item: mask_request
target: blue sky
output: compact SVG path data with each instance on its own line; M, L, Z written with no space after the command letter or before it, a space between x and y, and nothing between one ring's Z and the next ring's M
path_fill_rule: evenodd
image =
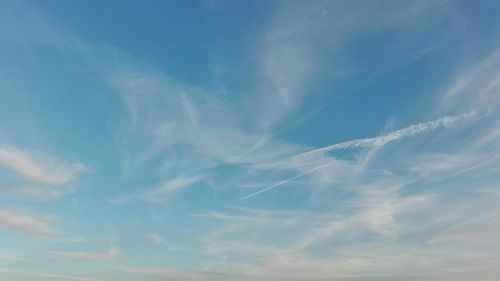
M136 1L25 1L3 0L0 9L0 277L12 281L45 280L101 281L158 280L371 281L498 280L500 259L500 111L500 3L496 1Z

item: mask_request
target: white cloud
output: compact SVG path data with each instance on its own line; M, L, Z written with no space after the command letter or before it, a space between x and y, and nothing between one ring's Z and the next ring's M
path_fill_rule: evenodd
M32 215L20 210L8 209L0 209L0 226L4 228L19 232L27 235L34 236L60 236L61 234L52 228L55 222L55 219L50 217L45 217L37 215Z
M155 278L160 278L161 280L170 281L184 280L193 281L209 281L230 280L234 280L229 275L222 273L206 271L188 270L182 270L162 268L148 267L115 267L114 269L130 274L140 274L154 277Z
M191 177L180 177L167 181L162 185L147 192L143 193L126 195L115 198L109 200L111 203L118 204L141 201L153 203L161 203L166 201L172 197L176 193L200 181L200 177L193 176Z
M460 253L467 253L469 249L459 249L455 252L417 248L421 240L407 242L405 234L436 231L442 224L426 225L411 215L433 213L430 217L450 214L446 208L436 213L435 198L440 195L417 192L413 195L402 195L408 186L416 185L428 176L451 172L467 163L470 158L475 164L482 155L457 155L446 146L448 136L444 136L435 150L451 152L424 156L422 151L398 151L398 157L393 163L365 162L359 159L341 161L325 154L332 150L355 148L377 148L398 140L467 121L473 114L452 115L432 121L417 124L376 137L349 141L299 154L305 148L285 143L280 147L278 142L264 133L257 133L240 129L238 125L217 122L219 118L210 119L204 110L205 106L185 93L185 100L176 101L187 120L180 121L164 116L154 107L143 107L140 100L132 112L148 122L133 122L133 125L160 123L153 128L164 128L155 137L164 138L169 145L173 140L196 147L195 154L191 149L187 154L209 155L226 163L250 163L253 169L293 170L303 174L289 178L268 187L264 192L308 173L315 177L318 171L335 164L337 169L329 169L324 173L328 183L332 183L334 178L344 177L342 189L354 193L350 199L338 206L333 195L339 194L329 190L319 194L326 200L331 200L328 211L319 215L291 214L284 218L275 214L237 215L214 213L198 216L224 219L225 223L200 239L205 253L213 257L213 266L220 265L222 269L241 266L236 261L246 260L238 276L243 280L249 276L262 280L314 280L312 276L326 276L317 279L332 280L346 278L350 280L432 280L444 280L452 275L441 272L454 270L460 261ZM157 268L128 268L127 272L140 273L170 280L196 278L204 280L211 278L198 273ZM146 193L131 197L123 197L124 201L160 198L165 201L176 188L161 186ZM324 251L329 251L330 243L339 245L329 258L316 257L307 250L320 247ZM286 88L278 98L291 101L282 106L290 108L302 97L299 92L296 101ZM401 174L398 166L409 161L412 175ZM274 235L294 242L264 240ZM147 103L156 104L169 103L165 100L150 99ZM374 239L366 244L358 241L365 235ZM398 279L392 276L382 277L380 272L388 272L402 277ZM364 167L355 178L353 172L359 165ZM218 116L222 119L235 116L226 112ZM414 276L419 269L427 277ZM458 112L469 112L470 108L465 107ZM387 189L394 181L397 188ZM272 127L278 121L273 121L266 126ZM465 270L473 272L472 265ZM176 120L171 125L167 120ZM360 250L359 244L367 247ZM231 257L239 257L232 262ZM270 247L273 243L280 246ZM372 277L374 271L378 277ZM432 164L425 169L425 164Z
M146 236L145 243L143 244L148 245L159 245L168 246L164 237L158 234L150 234Z
M269 186L262 189L258 191L242 197L238 198L237 201L240 201L252 198L260 194L271 190L283 185L296 179L314 172L318 170L326 167L338 161L337 159L333 159L321 165L315 167L302 173L292 177L286 179Z
M30 276L35 277L38 279L40 278L52 280L56 279L57 280L83 281L107 281L104 279L90 278L65 275L59 274L47 273L35 272L31 272L23 270L17 270L4 268L0 268L0 272L7 273L11 273Z
M146 193L141 196L145 201L150 202L163 202L169 198L173 194L192 185L201 179L198 177L180 177L169 181L165 183L161 186Z
M34 260L27 258L19 256L8 255L0 254L0 259L15 261L22 262L34 262Z
M451 84L445 94L441 97L441 101L437 105L439 110L448 111L455 110L476 110L479 112L492 114L498 116L497 106L500 101L500 96L498 93L500 89L500 50L495 50L494 52L475 65L466 68L457 75L453 84Z
M10 169L20 174L27 180L38 184L57 185L65 184L73 180L81 173L86 170L86 166L80 163L74 164L67 163L54 157L40 153L31 152L10 146L0 145L0 165Z
M415 124L402 129L397 130L385 135L377 137L353 140L340 143L321 148L316 149L296 155L287 159L273 163L260 165L262 167L275 167L290 166L290 163L297 162L301 163L303 166L304 160L311 158L311 155L319 155L319 159L324 158L320 155L337 150L364 147L379 147L399 139L413 136L442 127L447 127L458 121L465 120L473 116L473 112L467 114L443 117L439 119L423 123ZM301 173L292 177L283 180L238 199L238 201L245 200L279 187L298 178L302 177L337 163L341 160L353 155L354 153L339 158L329 157L324 160L324 162Z
M447 127L457 122L466 120L472 117L473 113L445 117L430 121L409 126L405 128L394 131L382 136L370 138L352 140L312 150L306 153L325 153L337 150L354 148L365 147L375 147L382 146L388 143L399 139L413 136L427 132L442 127Z
M118 257L119 255L119 249L115 247L112 246L107 253L84 252L69 252L51 251L47 252L51 255L76 260L105 260L114 259Z
M7 194L11 194L13 195L27 197L42 201L50 201L57 200L71 191L72 190L53 187L42 186L38 187L25 186L23 187L0 187L0 193Z

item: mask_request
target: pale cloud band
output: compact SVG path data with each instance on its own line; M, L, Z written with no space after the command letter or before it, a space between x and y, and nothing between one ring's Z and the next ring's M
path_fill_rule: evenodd
M62 235L57 231L52 228L56 220L52 217L45 217L37 215L30 214L20 210L10 209L0 209L0 226L24 234L32 236L52 237Z
M0 272L7 273L11 273L28 276L34 277L38 279L43 278L41 279L52 280L58 280L79 281L107 281L104 279L89 278L83 277L79 277L66 275L49 273L33 272L17 270L14 269L0 268Z
M39 153L35 153L10 146L0 145L0 165L8 168L22 175L27 180L35 183L51 185L60 185L65 184L73 180L81 173L87 169L85 165L79 163L77 164L70 164L51 156Z
M305 154L321 153L325 153L337 150L370 147L375 147L382 146L390 142L424 133L428 131L434 130L440 127L447 127L457 122L466 120L471 118L476 114L473 112L460 115L448 116L431 121L412 125L389 133L378 137L358 139L339 143L305 152Z
M118 257L119 255L119 249L115 247L110 247L109 251L106 253L102 253L80 252L68 252L50 251L48 252L50 255L77 260L105 260L114 259Z

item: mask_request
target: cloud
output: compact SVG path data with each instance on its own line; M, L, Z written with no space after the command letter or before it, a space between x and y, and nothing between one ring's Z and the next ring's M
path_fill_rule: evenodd
M488 187L490 188L482 188L476 191L479 193L493 194L499 196L500 196L500 188Z
M170 281L184 280L195 281L207 281L230 280L235 280L230 278L230 275L222 273L208 271L188 270L182 270L162 268L148 267L115 267L116 270L131 274L140 274L154 277L155 278L160 278L161 280Z
M71 191L70 189L66 189L55 187L49 187L45 186L37 187L25 186L23 187L0 187L0 193L13 195L27 197L42 201L52 201L57 200Z
M183 165L191 170L215 170L218 164L243 164L244 173L252 172L259 178L263 169L299 171L298 175L282 180L244 198L249 198L309 174L312 179L301 183L306 186L317 186L313 179L321 175L329 185L342 176L345 180L330 190L321 190L318 196L329 203L319 207L310 201L308 207L326 210L318 214L294 212L284 215L277 212L249 212L243 215L213 213L196 216L202 218L215 218L225 221L211 233L202 235L203 252L213 257L206 267L219 265L224 269L241 266L239 277L243 279L249 276L259 280L315 280L343 280L446 280L434 276L443 271L454 270L466 248L448 252L448 248L418 249L425 237L439 230L442 224L426 225L417 216L446 217L452 210L445 208L436 213L436 204L450 204L437 193L419 191L426 188L420 181L435 174L452 171L468 162L448 149L448 139L443 138L444 148L436 146L435 150L449 151L444 158L437 155L419 158L425 151L399 151L393 164L382 156L379 162L359 153L352 161L328 156L328 152L344 149L369 148L373 151L386 144L468 120L473 114L460 114L481 108L464 106L447 116L433 121L416 124L381 136L344 142L298 154L307 148L274 139L272 132L289 113L300 107L309 91L305 90L318 62L314 47L303 43L316 27L335 26L327 20L314 20L331 9L322 10L315 8L305 14L315 22L303 24L303 17L295 23L279 22L272 31L261 61L265 75L262 95L251 95L249 104L256 109L247 116L249 111L240 111L248 100L226 102L215 93L182 84L157 71L133 71L122 76L112 76L111 83L119 91L130 113L130 124L122 144L131 145L133 149L124 151L130 154L144 154L143 161L129 161L132 165L141 164L154 157L160 158L175 168ZM223 270L204 271L143 267L121 268L126 273L144 274L157 279L174 280L220 280L226 278ZM135 201L164 202L174 194L197 181L188 177L166 181L161 185L147 192L123 196L112 201L119 203ZM393 13L398 19L386 19L361 12L363 24L384 20L383 25L406 22L409 15L421 14L423 8L413 5L403 13ZM360 23L355 14L343 19L348 25L347 30L355 30ZM398 167L406 158L410 163L410 175L401 172ZM354 169L361 167L359 176L352 176ZM412 237L411 233L423 233L422 237ZM296 20L293 13L285 16L289 19ZM379 277L389 271L393 276ZM336 41L336 36L322 36ZM451 113L439 111L439 116ZM411 276L425 274L433 277ZM474 155L472 160L482 159ZM319 247L321 254L314 253Z
M0 39L4 42L18 46L34 46L38 45L51 47L61 50L65 49L70 50L81 47L78 39L70 34L59 25L55 24L48 19L48 17L44 16L43 12L34 5L30 5L23 1L8 1L0 3Z
M498 208L495 212L487 213L485 215L464 221L446 228L431 239L427 243L434 245L438 243L444 244L452 242L462 243L464 245L488 245L491 249L500 248L500 242L497 238L500 233L500 225L499 221L500 217L497 212Z
M12 146L0 145L0 165L10 169L21 175L27 180L34 183L50 185L63 185L73 180L81 173L87 169L85 165L79 163L75 164L67 163L56 158L45 154L27 151Z
M172 197L176 193L194 184L200 180L200 177L193 176L191 177L180 177L167 181L162 185L147 192L138 194L126 195L108 200L112 203L117 204L122 204L132 202L140 201L154 203L161 203L166 201Z
M264 188L258 191L242 197L239 198L235 201L240 201L252 198L260 194L276 188L287 183L292 181L296 179L314 172L318 170L326 167L330 165L339 160L340 159L334 159L330 161L314 168L297 175L281 181L277 183Z
M398 236L408 230L401 219L401 215L414 213L425 208L430 201L423 196L399 197L397 187L386 189L381 186L366 186L359 188L364 194L343 209L336 207L332 210L321 212L260 210L256 209L236 209L226 213L212 213L198 214L199 217L216 219L222 222L218 229L203 236L203 246L211 258L207 266L216 269L236 268L241 280L317 280L354 280L358 276L367 276L365 280L370 280L375 258L363 255L363 250L357 251L356 247L363 245L367 247L364 252L385 247L397 244ZM377 239L361 242L357 239L371 235L377 234ZM387 262L391 256L389 252L377 258L381 262ZM238 260L245 260L246 264L238 264ZM398 265L396 264L388 272L393 272ZM319 255L315 253L319 247L321 250ZM234 211L241 214L235 216Z
M148 243L153 244L161 244L165 243L165 239L160 235L156 234L151 234L147 236Z
M110 247L109 251L106 253L81 252L67 252L51 251L47 252L51 255L70 259L77 260L105 260L114 259L118 257L119 255L119 249L115 247Z
M159 245L168 246L164 237L158 234L149 234L148 236L147 234L144 244L147 245Z
M31 276L33 277L46 279L53 280L55 279L60 280L81 281L107 281L104 279L91 278L83 277L79 277L66 275L47 273L31 272L23 270L16 270L12 269L0 268L0 272L18 274Z
M380 235L389 236L395 236L399 234L400 228L395 218L409 212L417 212L429 206L432 201L432 195L416 195L404 197L398 194L400 187L393 188L374 189L367 188L361 192L360 204L357 206L364 210L353 219L369 226L372 231ZM352 203L356 206L355 202Z
M169 176L180 172L184 175L217 174L219 165L242 172L233 179L227 169L221 182L226 186L239 187L239 180L252 182L252 186L268 186L241 199L249 198L301 178L300 187L314 187L298 200L286 198L286 207L271 201L271 208L296 208L300 211L232 209L227 212L209 212L192 216L203 220L216 219L217 223L211 231L200 231L199 240L187 238L194 252L211 257L198 263L192 260L193 270L146 267L120 268L126 275L141 274L154 279L169 280L450 280L455 275L463 280L486 277L491 272L497 273L498 248L491 247L496 236L482 235L475 229L487 229L493 233L498 232L497 217L492 220L477 218L481 223L454 225L498 204L498 197L475 192L493 172L498 170L498 163L483 161L488 154L494 155L498 146L498 132L459 136L466 141L478 140L475 148L459 145L446 135L423 149L423 145L409 150L395 145L387 148L396 156L376 149L389 143L468 120L470 110L495 116L498 103L498 55L491 56L476 74L467 75L445 98L449 111L439 108L437 115L447 117L414 125L377 137L353 140L313 150L302 145L280 140L277 128L288 121L293 125L295 120L285 119L308 102L308 95L315 95L314 83L328 75L328 83L335 84L337 76L360 78L354 72L371 78L374 70L381 72L412 60L433 46L410 43L436 40L421 40L422 30L436 26L436 13L449 6L447 1L422 1L409 5L389 1L395 9L369 4L363 9L338 2L324 1L313 5L303 2L291 2L278 9L278 16L266 36L257 69L262 70L256 88L241 96L185 85L150 67L131 60L121 52L97 56L107 65L114 65L104 71L110 85L118 91L129 113L130 123L117 138L124 156L124 169L145 166L138 175L148 179L152 170L156 182L163 183L148 191L125 195L109 201L118 203L137 202L165 202L181 191L200 181L201 177L192 176L165 178L162 168L168 167ZM74 180L85 168L41 154L10 147L0 146L0 164L23 176L25 180L42 185L64 185ZM369 37L387 34L390 44L372 45L362 57L362 67L343 68L356 59L336 60L351 53L342 51L323 60L321 51L328 49L333 52L356 45L360 30ZM112 247L109 252L49 252L56 256L79 260L105 260L118 256L118 250ZM50 229L51 221L41 225L26 219L6 219L2 210L0 225L19 231L34 227L42 230L29 230L39 234ZM35 197L57 199L64 190L54 189L50 194L25 185L16 192ZM370 147L366 155L364 150L345 158L329 156L330 151ZM468 179L454 177L457 169L485 167ZM48 279L96 280L51 274L37 274ZM493 239L479 248L465 246L464 241L477 243L486 238ZM148 241L159 245L164 243L162 236L150 235ZM464 208L455 202L464 201L485 206ZM364 79L344 79L358 86ZM328 96L340 93L328 85ZM430 237L435 237L430 248L424 242ZM387 51L388 55L380 55L376 49ZM326 61L336 67L320 66ZM286 178L290 170L298 175ZM406 34L399 39L391 34ZM410 50L416 46L419 51L413 54ZM154 166L160 161L165 167ZM232 268L239 274L230 274ZM432 181L439 177L447 180Z
M439 205L428 205L433 202L431 197L420 196L400 197L398 187L385 189L381 182L380 186L364 186L359 190L367 190L360 198L353 202L351 208L361 211L344 216L345 211L340 210L317 213L311 212L288 212L257 210L244 210L242 215L215 213L200 214L204 218L211 218L223 221L223 225L212 234L204 235L206 249L211 258L207 266L216 270L236 269L235 280L427 280L453 280L455 272L460 280L467 280L477 271L488 280L495 267L490 260L498 257L495 253L497 243L491 244L496 234L481 234L481 229L495 221L498 215L468 226L466 236L462 235L459 239L467 239L468 243L483 243L474 239L488 237L485 243L494 246L487 253L477 248L464 247L463 240L458 240L458 244L452 242L458 238L455 234L451 244L434 244L430 247L423 247L413 239L425 243L413 235L418 231L432 232L439 228L435 222L417 224L418 218L410 215L420 213ZM431 215L441 219L448 216L449 209L442 209L443 213L438 215L432 210ZM378 238L366 240L362 237L371 237L371 231L378 234ZM279 241L268 241L269 237L276 237ZM471 208L464 208L463 214L470 212ZM467 217L458 213L457 219ZM498 226L486 229L498 230ZM474 237L467 233L473 230ZM492 210L489 214L494 214L498 210ZM237 263L243 259L245 264ZM319 256L316 251L321 248Z
M0 259L15 261L22 262L34 262L34 260L23 257L10 255L6 255L0 254Z
M161 186L146 193L141 196L144 201L151 202L163 202L167 200L173 194L190 186L199 181L201 179L198 177L180 177L169 181L165 183Z
M60 236L61 234L53 229L51 229L56 219L49 217L45 217L37 215L32 215L20 210L8 209L0 209L0 226L4 228L22 233L31 236L51 237L56 236Z
M500 100L498 93L500 89L500 49L497 49L480 61L474 65L466 67L456 75L454 81L436 105L438 109L442 111L475 110L499 116L496 108Z
M399 139L413 136L442 127L447 127L457 122L466 120L472 117L475 113L468 113L466 114L449 116L430 121L409 126L405 128L394 131L382 136L370 138L352 140L312 150L305 153L325 153L337 150L368 147L375 147L382 146L388 143Z
M247 99L248 103L252 108L251 113L257 125L263 132L283 131L293 126L285 122L307 104L307 112L301 112L301 120L296 124L308 119L336 99L355 89L366 85L368 81L400 68L422 57L442 44L450 36L435 28L436 9L445 14L450 9L445 1L424 1L408 5L404 5L391 1L382 6L372 4L364 5L359 3L328 1L317 1L313 4L297 1L279 4L261 41L257 52L260 64L257 68L259 72L255 96L257 100ZM367 34L373 34L383 32L391 44L370 44L370 51L359 57L352 54L350 49L365 42ZM401 34L411 33L416 36L411 39ZM435 40L419 40L420 36L430 37ZM386 7L390 7L397 13L388 13ZM311 100L323 102L312 104ZM327 88L328 92L323 92L321 88ZM445 16L441 21L446 22Z
M470 118L474 113L469 113L467 114L443 117L439 119L423 123L412 125L402 129L397 130L385 135L377 137L353 140L340 143L321 148L315 149L292 157L290 158L303 159L312 154L324 154L332 151L345 149L371 147L379 147L391 142L399 139L413 136L442 127L446 127L456 122ZM264 188L258 191L239 198L237 201L246 200L265 192L269 191L289 182L306 175L310 174L333 164L354 154L354 152L340 158L332 158L327 162L314 167L299 174L281 181L277 183ZM283 163L287 161L279 161Z

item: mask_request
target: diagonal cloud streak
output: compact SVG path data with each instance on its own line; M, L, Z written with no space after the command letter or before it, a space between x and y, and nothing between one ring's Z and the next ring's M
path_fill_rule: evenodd
M0 272L7 273L23 274L24 275L36 277L41 278L49 278L52 280L56 280L54 279L60 280L81 281L107 281L104 279L99 279L83 277L79 277L66 275L47 273L31 272L5 268L0 268Z
M10 146L0 144L0 167L4 167L14 171L22 176L28 181L40 184L49 185L61 185L66 184L76 179L78 175L88 169L86 166L80 163L68 163L52 156L39 153L36 153Z
M111 247L107 253L103 253L83 252L67 252L49 251L48 253L51 255L76 260L104 260L117 258L119 256L119 252L118 248L112 247Z
M409 137L442 127L446 127L458 121L469 118L474 115L474 112L470 112L465 114L460 115L448 116L431 121L412 125L402 129L397 130L385 135L377 137L359 139L343 142L328 146L312 150L302 154L325 153L337 150L364 147L375 147L382 146L388 143L402 138Z
M469 118L474 115L474 111L460 115L448 116L431 121L412 125L402 129L397 130L385 135L377 137L352 140L316 149L295 156L298 157L310 154L322 154L333 151L338 150L354 148L373 147L379 147L396 140L403 138L412 136L442 127L446 127L458 121ZM318 170L331 165L333 162L344 159L354 154L354 152L340 158L336 158L330 161L306 171L302 173L284 180L255 192L237 199L236 202L242 201L256 196L262 193L269 191L289 182Z
M258 191L242 197L236 200L236 202L242 201L251 198L260 194L267 191L271 190L298 178L311 173L315 171L330 165L334 162L340 160L349 156L353 154L351 154L345 156L341 158L335 159L321 165L313 168L307 171L279 182L275 184L265 188Z

